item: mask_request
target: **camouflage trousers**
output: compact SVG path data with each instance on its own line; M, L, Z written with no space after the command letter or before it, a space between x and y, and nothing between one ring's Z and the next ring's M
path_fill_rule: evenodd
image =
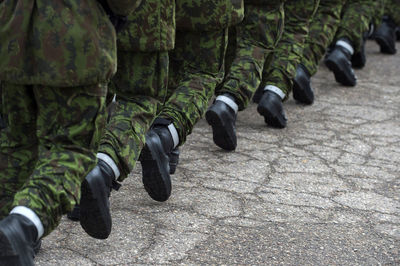
M245 109L256 90L261 82L264 65L268 56L273 52L283 32L284 15L283 6L284 1L280 0L272 0L264 5L255 5L245 4L245 15L244 20L230 31L230 35L226 62L227 60L226 74L222 85L215 90L217 95L228 93L232 95L241 110Z
M352 1L348 0L342 11L340 24L335 36L334 42L342 38L348 38L351 42L354 49L355 53L359 52L363 43L364 34L369 31L369 27L370 23L373 19L374 9L376 7L374 4L376 0L354 0Z
M386 0L375 0L377 1L373 1L371 8L369 10L371 13L371 23L375 29L379 27L382 21L382 18L384 14L385 10L385 4Z
M167 100L162 109L159 116L161 118L165 118L172 121L179 135L180 145L184 143L187 136L191 133L194 126L203 115L207 109L209 101L214 94L216 86L222 82L224 75L224 59L226 51L228 39L228 33L227 29L222 29L217 31L205 31L201 32L183 31L178 31L176 37L175 49L170 53L170 70Z
M268 58L264 67L263 76L260 88L263 88L267 85L272 85L281 89L285 94L287 98L292 88L297 66L300 63L303 52L304 45L309 32L309 25L319 5L319 0L286 0L284 7L285 17L283 34L274 51Z
M363 39L363 34L369 30L369 24L373 18L372 16L374 7L373 0L357 0L351 1L347 0L320 0L320 4L310 26L310 32L305 45L301 62L312 75L316 74L319 63L330 44L341 38L346 37L351 41L355 52L359 52Z
M400 24L400 0L385 0L385 3L384 14L390 16L391 18L395 23L395 24L399 26Z
M159 111L162 104L166 98L168 77L168 65L169 63L168 52L138 52L118 51L118 67L117 72L110 84L110 92L116 94L116 100L115 109L111 112L100 145L99 152L109 155L117 165L121 173L118 181L123 181L135 166L145 142L145 135Z
M105 98L107 91L107 85L97 85L80 87L58 88L39 85L28 86L11 84L4 82L2 86L2 110L6 117L7 127L0 131L0 218L4 218L14 206L25 206L33 210L39 217L45 228L45 235L49 234L58 224L62 215L70 211L80 198L80 189L82 180L96 164L96 154L103 129L105 125Z

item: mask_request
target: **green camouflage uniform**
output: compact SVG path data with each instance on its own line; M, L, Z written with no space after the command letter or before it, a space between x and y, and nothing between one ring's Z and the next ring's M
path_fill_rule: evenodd
M400 24L400 0L385 0L385 3L384 14L389 16L394 22L398 27Z
M176 45L170 56L171 62L170 69L169 92L168 98L159 116L172 121L179 135L180 144L184 143L187 137L191 132L195 124L204 114L208 106L209 101L214 94L215 87L222 82L224 75L224 59L228 41L228 26L239 23L243 18L243 4L242 0L205 0L201 1L187 0L177 0L177 28Z
M118 33L118 70L110 85L110 91L117 94L115 109L109 118L104 135L101 140L99 152L109 155L117 165L121 173L119 181L125 179L135 166L145 142L145 135L156 116L166 96L168 79L168 51L174 47L175 35L175 0L142 0L141 4L128 18L128 23L125 29Z
M341 22L337 31L334 39L334 43L338 40L342 38L348 38L351 42L355 53L359 52L361 48L363 41L363 37L365 33L369 31L369 25L373 18L373 13L370 11L373 9L375 0L356 0L352 1L348 0L342 11Z
M39 217L44 226L46 236L56 227L62 215L71 210L75 203L79 201L81 181L96 163L96 155L101 133L105 123L105 98L107 91L107 82L116 70L116 38L114 29L100 5L95 1L82 1L70 0L66 6L65 1L33 0L28 1L16 0L4 0L0 6L0 75L2 95L2 113L6 114L7 128L0 131L0 215L2 219L14 206L25 206L33 210Z
M284 30L281 38L274 51L268 59L264 67L262 81L260 87L263 88L267 85L272 85L278 87L285 94L287 98L292 88L297 66L300 62L303 52L304 44L309 32L309 25L319 5L319 0L286 0L284 7L285 16L284 25Z
M372 20L371 18L371 23L374 27L376 29L379 27L382 21L382 18L384 14L385 10L385 3L388 1L386 0L375 0L377 1L373 1L371 8L368 10L371 12Z
M230 41L234 43L228 47L234 47L234 51L229 51L228 55L235 57L226 60L233 63L228 64L227 71L223 84L216 89L216 95L228 93L235 97L235 102L239 105L239 110L244 110L247 106L249 101L261 82L263 69L267 56L273 52L282 34L284 14L283 7L284 0L246 0L245 2L244 21L231 30Z
M351 41L355 52L359 51L362 43L363 35L369 28L369 23L372 19L371 12L369 12L367 7L372 5L373 0L357 0L353 1L339 0L320 0L320 5L310 25L310 32L306 42L301 63L304 65L311 75L314 75L317 71L318 66L328 47L331 43L335 43L339 38L346 37Z

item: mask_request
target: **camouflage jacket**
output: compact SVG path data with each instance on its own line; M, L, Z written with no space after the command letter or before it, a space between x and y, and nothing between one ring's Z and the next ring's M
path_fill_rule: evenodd
M178 30L195 31L210 31L222 29L240 23L244 16L243 0L176 0L176 22Z
M64 87L87 85L107 82L116 71L116 38L114 30L104 11L95 0L3 0L0 5L0 79L17 84L40 84L49 86Z
M125 51L138 51L147 52L172 50L174 48L175 40L175 0L142 0L142 2L136 10L132 14L128 16L128 22L124 30L118 33L118 49Z

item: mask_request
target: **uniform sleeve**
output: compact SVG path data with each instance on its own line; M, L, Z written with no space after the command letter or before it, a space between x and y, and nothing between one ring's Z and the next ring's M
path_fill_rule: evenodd
M107 2L112 11L117 15L127 16L128 15L141 4L142 0L107 0Z

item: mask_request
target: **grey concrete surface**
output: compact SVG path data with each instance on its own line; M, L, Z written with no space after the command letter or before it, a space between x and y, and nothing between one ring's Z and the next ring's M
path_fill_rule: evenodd
M380 54L374 41L367 44L368 63L364 70L357 72L359 85L354 88L339 86L326 68L322 67L313 80L316 91L316 103L311 106L302 106L290 99L285 105L289 121L286 129L278 130L267 127L253 105L239 114L237 123L238 149L231 153L222 151L213 144L211 129L204 120L200 121L182 149L180 164L173 178L173 194L166 203L158 203L151 200L142 188L140 164L118 193L112 193L113 232L107 240L95 240L86 235L79 224L63 219L58 229L44 239L42 249L36 259L37 265L65 265L198 264L258 264L323 265L329 264L352 265L400 265L400 55L390 56Z

